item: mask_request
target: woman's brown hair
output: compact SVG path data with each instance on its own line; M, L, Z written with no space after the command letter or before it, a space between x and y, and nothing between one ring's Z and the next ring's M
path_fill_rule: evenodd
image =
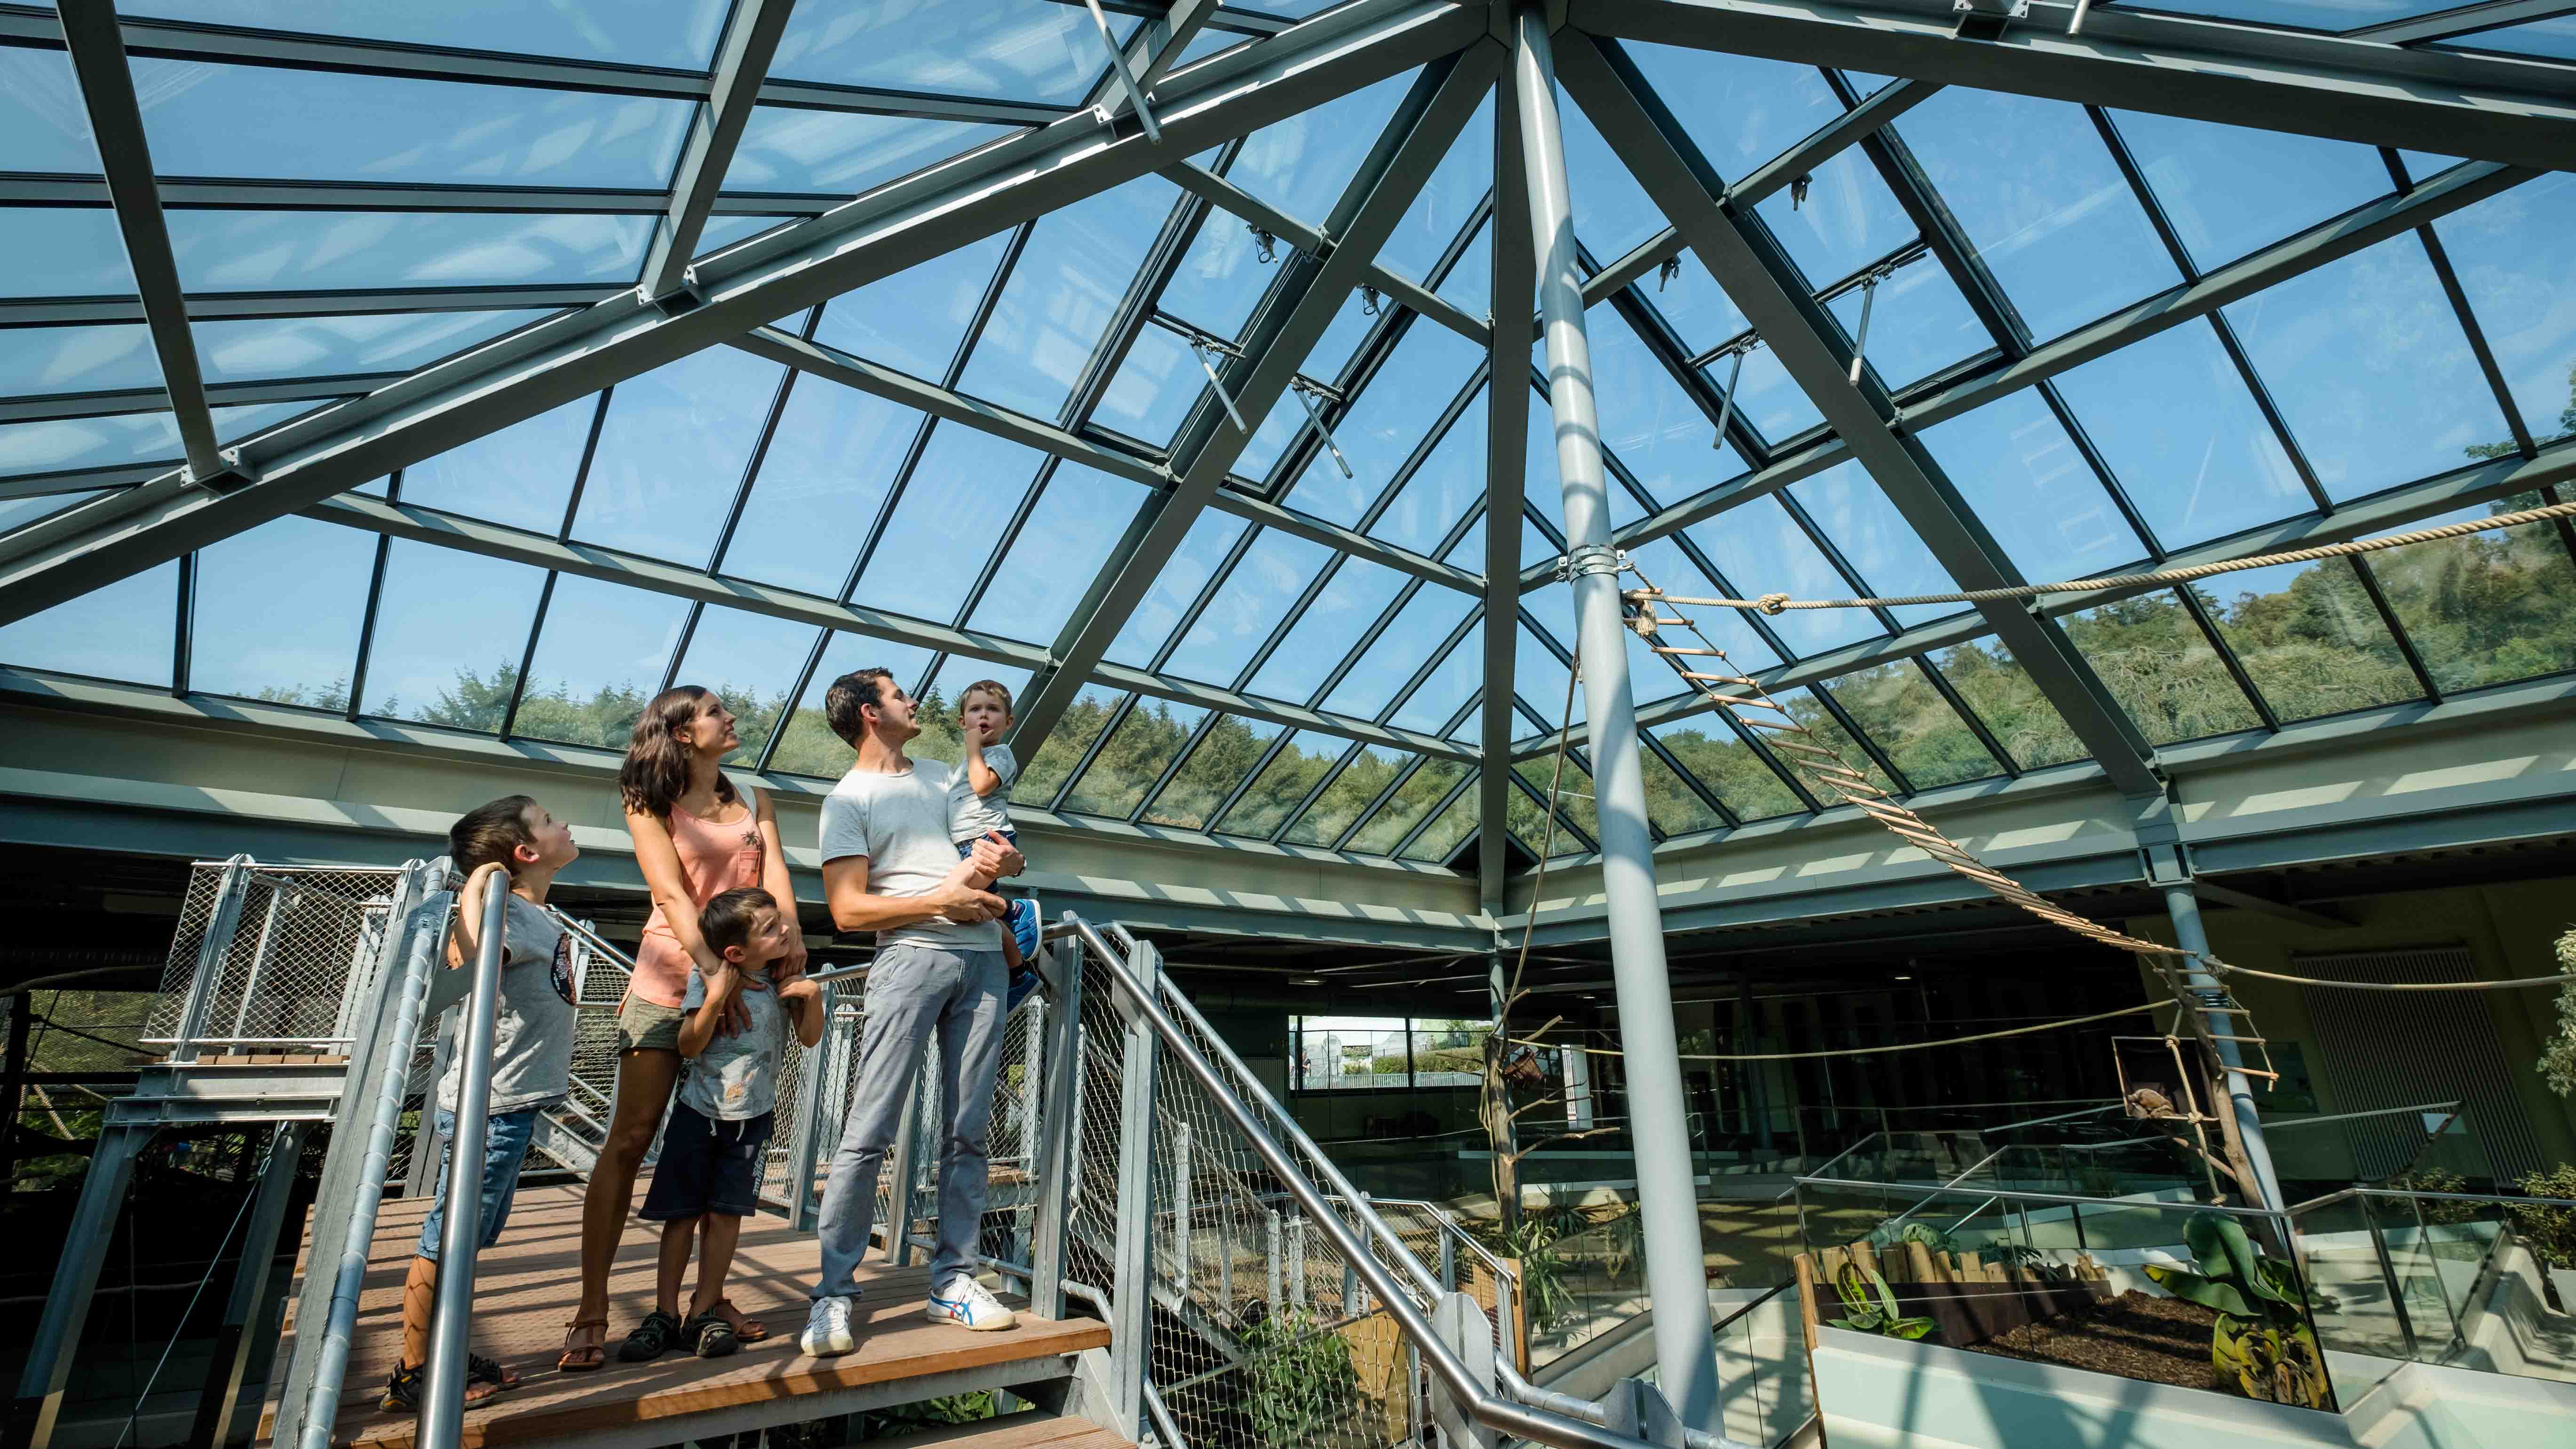
M678 732L695 721L705 701L715 698L711 691L695 685L679 685L659 693L646 705L636 721L626 758L620 769L619 782L625 810L667 820L671 809L689 784L689 748L678 739ZM732 784L720 771L715 788L718 801L729 803L738 798Z

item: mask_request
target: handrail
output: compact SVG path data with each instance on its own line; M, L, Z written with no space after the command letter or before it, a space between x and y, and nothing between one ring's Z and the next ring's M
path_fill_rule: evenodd
M2263 1131L2267 1136L2290 1130L2381 1116L2388 1116L2450 1110L2457 1117L2464 1106L2463 1101L2449 1101L2308 1117L2290 1117L2265 1120L2262 1124Z
M579 938L595 950L604 953L631 975L638 970L636 960L620 947L600 935L589 923L575 919L552 905L544 905L539 907L567 932Z
M2294 1209L2247 1208L2190 1201L2171 1202L2046 1193L2033 1191L1977 1188L1960 1189L1928 1184L1895 1184L1800 1176L1796 1181L1799 1186L1843 1188L1879 1192L1900 1191L1961 1196L1975 1196L2059 1205L2104 1207L2123 1210L2134 1209L2211 1212L2234 1216L2279 1220Z
M1124 957L1087 923L1067 917L1144 1020L1234 1126L1381 1303L1430 1370L1467 1416L1488 1427L1562 1449L1649 1449L1646 1441L1549 1409L1535 1408L1501 1397L1482 1384L1430 1322L1403 1285L1304 1174L1157 999L1131 972ZM1350 1204L1378 1235L1394 1241L1392 1230L1350 1190ZM1433 1292L1441 1291L1422 1265L1399 1247L1396 1253ZM1341 1175L1318 1155L1316 1162L1335 1178ZM1710 1436L1714 1443L1740 1449L1733 1442ZM1223 1043L1210 1034L1210 1042L1223 1051Z
M2285 1215L2294 1215L2351 1198L2364 1197L2492 1203L2510 1206L2526 1205L2576 1207L2576 1199L2528 1195L2482 1194L2354 1186L2341 1189L2281 1209Z
M416 1441L421 1449L453 1449L460 1442L467 1384L469 1334L477 1249L481 1234L481 1178L496 1037L508 891L487 880L473 984L463 1027L464 1042L450 1151L440 1255Z

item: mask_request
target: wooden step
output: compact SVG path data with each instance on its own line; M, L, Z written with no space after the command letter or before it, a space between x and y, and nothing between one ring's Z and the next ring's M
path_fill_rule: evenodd
M853 1354L827 1359L806 1358L797 1348L820 1255L818 1239L766 1214L746 1220L727 1292L743 1312L766 1323L771 1336L727 1358L703 1360L676 1352L640 1366L616 1361L615 1346L652 1306L657 1233L638 1223L625 1234L610 1277L610 1363L596 1372L563 1375L554 1367L577 1294L580 1184L522 1189L499 1243L479 1258L472 1348L519 1371L523 1384L467 1411L463 1446L535 1443L662 1444L965 1392L1065 1377L1073 1353L1108 1345L1108 1326L1093 1319L1047 1320L1022 1312L1014 1329L982 1333L926 1321L927 1269L869 1266L860 1272L864 1295L853 1316L860 1344ZM399 1349L399 1297L428 1201L424 1198L386 1201L373 1244L333 1443L359 1449L411 1449L415 1426L412 1416L383 1413L377 1405ZM276 1404L263 1415L261 1438L272 1433Z

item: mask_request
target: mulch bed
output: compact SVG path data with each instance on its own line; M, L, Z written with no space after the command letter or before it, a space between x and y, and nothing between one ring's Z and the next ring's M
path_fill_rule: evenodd
M1971 1348L1973 1352L2102 1372L2137 1380L2204 1389L2221 1388L2209 1351L2216 1313L2194 1304L2132 1290L2081 1309L2017 1327Z

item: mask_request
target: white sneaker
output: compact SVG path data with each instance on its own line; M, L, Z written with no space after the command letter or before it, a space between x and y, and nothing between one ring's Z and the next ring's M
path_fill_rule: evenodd
M815 1357L839 1355L854 1351L855 1341L851 1326L852 1298L845 1296L826 1296L815 1299L810 1310L808 1322L799 1340L803 1354Z
M1016 1320L1013 1311L1001 1304L970 1274L959 1271L931 1290L925 1315L931 1322L959 1326L975 1331L991 1331L1011 1328Z

